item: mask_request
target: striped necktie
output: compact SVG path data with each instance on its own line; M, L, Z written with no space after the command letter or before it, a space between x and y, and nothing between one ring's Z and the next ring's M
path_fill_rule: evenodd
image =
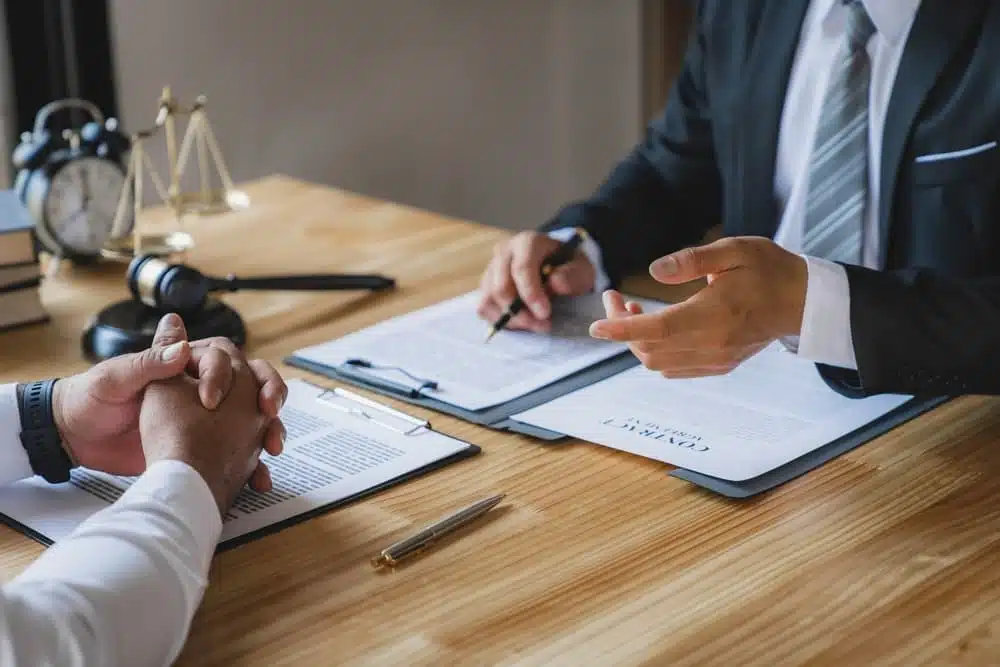
M855 0L847 4L848 17L844 43L834 64L821 113L809 166L809 190L802 247L805 254L841 262L861 264L864 217L868 200L868 100L870 77L870 61L865 47L876 30L862 2Z

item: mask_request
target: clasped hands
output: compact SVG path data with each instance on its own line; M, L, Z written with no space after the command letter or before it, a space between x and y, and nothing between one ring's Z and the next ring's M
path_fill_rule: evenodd
M591 324L590 333L593 337L626 343L643 365L670 378L688 378L725 374L777 339L800 335L807 283L807 267L804 258L785 250L769 239L758 237L731 237L701 246L687 248L658 259L649 266L650 275L660 283L676 285L704 278L708 284L689 298L656 312L644 313L639 303L625 302L619 291L607 290L603 297L607 317ZM494 256L481 281L481 299L478 312L485 319L493 321L519 293L528 307L512 320L509 327L543 332L548 330L551 304L538 272L542 261L559 243L537 232L524 232L496 247ZM583 252L578 252L576 259L553 273L548 286L555 295L582 295L594 289L596 271Z
M247 482L258 492L271 489L270 473L259 457L261 450L275 456L281 453L286 431L278 415L287 395L287 385L268 362L247 359L230 340L221 337L189 342L184 324L177 315L169 314L160 320L150 349L109 359L81 374L57 380L53 392L53 412L64 446L78 465L118 475L138 475L158 460L179 460L193 467L205 480L223 514Z

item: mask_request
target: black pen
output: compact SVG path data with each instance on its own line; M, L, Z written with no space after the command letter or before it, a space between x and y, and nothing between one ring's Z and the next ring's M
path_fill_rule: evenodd
M555 269L573 259L575 251L587 236L587 232L581 228L576 228L574 235L564 242L550 255L543 262L541 268L543 286ZM519 294L510 305L507 310L492 326L484 342L488 341L508 324L510 320L524 308L525 303Z

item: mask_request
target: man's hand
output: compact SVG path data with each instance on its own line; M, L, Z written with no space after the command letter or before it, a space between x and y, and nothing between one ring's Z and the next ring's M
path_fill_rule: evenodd
M230 391L234 376L233 359L243 360L243 354L227 339L216 338L188 343L182 319L172 314L164 317L159 323L152 346L145 351L113 358L96 365L84 373L59 380L54 387L53 404L54 416L63 442L77 463L89 468L122 475L138 475L146 469L146 462L140 442L139 423L140 406L146 387L152 382L185 374L196 380L197 393L203 406L210 410L214 410ZM287 395L287 387L275 369L265 362L256 360L245 363L255 374L260 385L259 410L271 420L266 442L267 450L274 455L280 452L285 435L278 413ZM264 470L255 476L255 488L270 479Z
M548 332L551 327L551 299L542 283L541 266L545 258L560 246L560 242L544 234L528 230L498 244L494 250L494 256L482 276L480 285L481 297L477 312L479 316L492 323L502 315L519 294L527 307L512 319L507 328ZM555 295L566 296L581 295L593 290L596 279L596 269L581 250L577 250L575 259L557 268L548 279L548 286Z
M147 386L139 417L139 428L145 460L151 465L160 460L179 460L191 466L203 477L216 500L221 515L227 511L244 485L256 470L265 470L258 459L270 419L260 411L258 398L260 386L250 365L240 358L233 358L231 364L231 386L226 396L214 410L206 409L200 398L198 380L186 374L155 382Z
M685 249L657 260L650 267L650 274L661 283L678 284L706 277L709 285L690 298L656 313L643 313L637 303L624 304L620 293L606 292L604 303L609 318L590 325L593 337L626 342L643 365L672 379L725 374L778 338L800 335L807 283L807 268L804 259L763 238L738 237L724 239L705 246Z

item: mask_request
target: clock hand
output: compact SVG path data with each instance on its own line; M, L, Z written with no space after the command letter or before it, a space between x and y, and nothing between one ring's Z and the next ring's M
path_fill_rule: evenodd
M84 209L88 205L91 198L89 183L89 180L87 176L87 172L85 170L81 170L81 185L83 201L83 205Z

